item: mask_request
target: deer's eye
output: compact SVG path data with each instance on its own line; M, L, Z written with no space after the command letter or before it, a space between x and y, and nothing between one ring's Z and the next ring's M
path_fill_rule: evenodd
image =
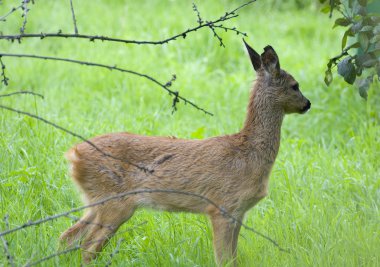
M296 91L300 90L299 89L299 85L297 84L296 84L292 86L292 89Z

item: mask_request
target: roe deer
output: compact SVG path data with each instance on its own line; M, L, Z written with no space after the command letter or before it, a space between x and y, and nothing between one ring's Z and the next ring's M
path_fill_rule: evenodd
M277 54L271 46L266 46L261 56L244 41L257 77L250 96L245 123L241 131L235 134L215 137L202 140L189 140L166 137L153 137L137 135L129 133L113 133L99 136L90 140L96 147L86 142L77 145L68 151L66 156L71 163L71 176L83 193L86 204L90 204L114 195L129 191L143 189L166 189L182 191L207 197L237 219L242 220L245 213L267 195L269 175L279 149L281 125L285 114L292 113L305 113L311 106L310 101L300 92L298 83L291 75L281 69ZM130 218L138 207L148 207L172 211L183 211L207 214L211 220L213 231L213 241L216 260L219 265L232 261L236 266L237 242L241 225L234 222L213 205L193 196L157 192L132 195L90 207L80 221L67 230L61 235L61 239L71 245L75 242L82 240L84 262L89 262L102 248L121 225ZM142 170L137 166L144 166L154 170L153 174ZM107 157L98 152L97 147L113 157Z

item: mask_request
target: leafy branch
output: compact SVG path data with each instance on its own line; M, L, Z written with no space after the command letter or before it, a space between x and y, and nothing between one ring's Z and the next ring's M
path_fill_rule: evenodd
M330 13L330 18L334 9L336 10L343 16L336 19L334 24L334 28L338 26L347 28L342 38L341 45L342 49L341 53L329 60L325 74L325 84L330 85L333 79L332 70L336 65L338 74L342 76L347 83L352 84L365 72L367 77L358 80L357 84L360 94L363 98L367 98L367 92L376 74L380 81L380 15L375 13L368 13L368 4L366 0L331 0L322 8L322 12ZM349 45L347 45L349 38L356 40ZM325 3L327 0L320 0L321 3Z

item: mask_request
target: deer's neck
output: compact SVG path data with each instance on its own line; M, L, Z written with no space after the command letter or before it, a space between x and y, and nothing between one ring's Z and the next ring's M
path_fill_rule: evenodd
M250 99L247 110L247 115L244 126L241 132L254 150L258 153L259 156L268 161L274 162L278 152L280 144L281 127L284 115L284 113L282 109L275 105L275 103L269 99L267 94L262 94L261 89L256 86L251 93Z

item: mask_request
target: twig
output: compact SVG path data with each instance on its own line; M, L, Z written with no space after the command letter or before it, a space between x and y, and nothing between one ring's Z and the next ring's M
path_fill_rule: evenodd
M90 221L82 220L82 219L68 214L68 215L64 216L71 219L76 222L79 221L83 224L88 225L94 225L98 226L102 228L107 228L111 230L115 230L114 229L112 226L106 225L101 224Z
M2 83L6 86L8 86L8 82L9 80L6 76L5 71L6 67L2 60L2 57L0 56L1 72L2 79Z
M232 31L236 32L237 35L241 34L242 35L246 37L248 36L247 33L242 32L237 29L236 27L230 28L226 27L222 25L215 25L212 27L217 28L224 29L226 31Z
M196 13L198 19L197 21L199 24L200 25L204 24L203 23L203 21L200 15L200 13L195 3L193 3L193 9Z
M7 97L15 95L24 94L28 94L40 97L40 98L44 99L44 96L41 94L30 91L15 91L17 92L7 93L9 94L4 94L0 95L0 99L2 97Z
M72 213L96 206L101 205L109 201L127 197L127 196L148 193L165 193L183 195L189 196L193 197L198 198L207 203L218 209L221 214L226 217L230 219L233 223L237 223L242 226L246 229L256 234L269 241L281 251L289 253L289 250L283 248L274 240L268 236L243 223L240 219L235 218L234 216L230 214L222 207L217 204L213 201L208 198L198 194L190 192L181 191L170 189L142 189L138 190L130 191L108 197L96 202L83 206L58 214L51 216L35 221L30 221L18 227L1 232L0 233L0 237L4 236L9 234L31 226L37 225L66 216Z
M110 255L110 258L107 262L105 266L105 267L109 267L112 263L112 260L115 255L119 253L119 250L121 242L125 241L124 240L123 238L120 238L117 243L116 247L115 248Z
M215 36L218 40L220 44L220 46L225 47L224 43L223 43L222 39L217 33L215 30L216 29L212 26L208 27L210 28L214 35L214 38Z
M34 266L51 259L61 255L67 254L74 251L81 249L84 246L79 244L71 248L69 248L65 250L54 253L48 256L31 263L28 263L23 266L27 267ZM137 228L138 227L147 223L147 221L143 221L143 222L136 225L132 227L130 227L123 231L116 233L116 235L119 235L128 232ZM86 243L86 245L104 241L107 238L101 238L103 239L99 239L91 241ZM116 245L119 246L119 243ZM112 258L114 256L113 254ZM120 239L119 240L121 243Z
M27 4L28 4L30 0L23 0L21 8L22 8L23 12L22 17L24 18L23 21L22 27L20 29L20 34L24 34L26 26L27 20L27 15L29 11Z
M22 2L19 6L15 7L12 8L9 12L4 15L0 17L0 21L6 21L6 18L13 13L18 9L22 8L23 3Z
M130 40L119 38L114 38L105 36L93 35L78 34L60 33L62 32L54 33L35 33L29 34L7 35L0 35L0 39L4 39L12 41L17 40L19 41L24 38L41 38L41 39L54 37L59 38L76 38L87 39L91 41L100 40L102 41L119 42L127 44L134 44L145 45L143 44L160 45L165 44L170 42L176 40L181 37L185 38L188 34L196 31L202 28L208 27L212 27L216 24L238 17L239 16L235 13L242 8L257 1L256 0L252 0L238 7L231 11L227 12L222 16L217 19L210 21L202 21L202 23L192 28L187 29L182 32L162 40L156 41L134 40ZM225 29L230 30L226 26Z
M153 173L154 171L153 169L149 169L143 166L136 164L124 159L116 157L102 150L92 142L88 140L82 136L56 124L36 115L23 111L19 110L9 107L1 105L0 104L0 108L4 109L21 114L37 119L56 128L82 140L91 146L98 152L107 157L120 161L124 162L141 170L145 172L146 173Z
M76 35L78 34L78 30L76 20L76 18L73 5L72 0L70 0L70 2L72 17L74 26L74 30Z
M145 78L156 84L168 92L170 96L174 96L181 100L186 104L188 104L201 111L208 115L214 116L213 114L202 108L197 105L189 100L179 95L177 97L178 92L173 91L164 84L160 82L154 78L146 74L139 73L131 70L124 69L114 66L97 63L82 61L72 59L64 58L53 57L33 55L27 54L9 54L0 52L0 57L11 57L30 58L60 61L73 63L82 65L98 67L105 68L109 70L114 70L135 75Z
M16 266L14 264L12 255L10 254L8 241L2 236L1 235L1 239L3 243L4 251L5 254L9 265L12 267ZM9 229L9 225L8 220L9 215L8 214L3 217L6 227L7 231Z
M340 59L342 57L346 55L348 55L348 51L353 48L358 44L356 43L354 43L350 45L343 49L340 54L330 59L332 61L335 63L336 63L336 61Z

